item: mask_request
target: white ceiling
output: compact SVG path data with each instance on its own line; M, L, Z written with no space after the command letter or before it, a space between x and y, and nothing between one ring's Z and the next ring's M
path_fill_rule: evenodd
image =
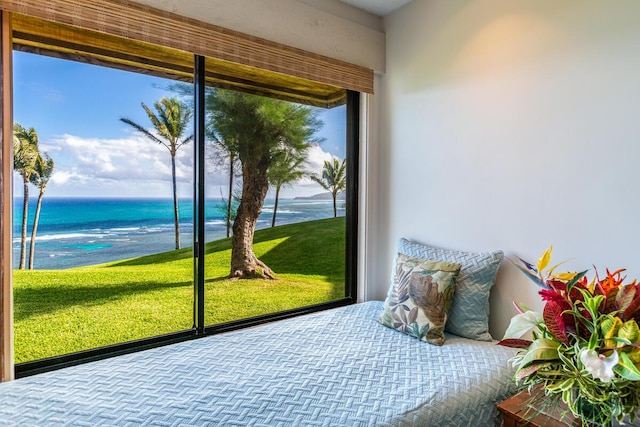
M341 2L366 11L379 16L385 16L414 0L338 0Z

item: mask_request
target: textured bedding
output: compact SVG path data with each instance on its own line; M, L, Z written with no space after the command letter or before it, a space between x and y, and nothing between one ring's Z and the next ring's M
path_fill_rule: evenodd
M382 302L368 302L280 321L246 330L227 333L81 365L0 384L0 425L23 426L318 426L489 426L501 424L495 404L514 393L513 376L508 360L514 354L512 349L449 335L442 347L420 341L379 324L376 320L382 311Z

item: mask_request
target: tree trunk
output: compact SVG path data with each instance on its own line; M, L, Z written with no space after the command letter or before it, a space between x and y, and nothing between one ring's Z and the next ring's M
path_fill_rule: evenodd
M175 250L180 249L180 241L179 218L179 209L177 195L176 167L175 156L175 152L171 152L172 179L173 191L174 217L175 241Z
M337 217L337 194L333 194L333 204L334 218Z
M276 188L275 200L274 204L274 208L271 228L275 227L276 222L276 218L278 206L279 196L281 185L277 185Z
M233 225L231 269L230 278L254 278L258 277L275 279L272 272L265 264L256 257L253 248L253 241L255 229L268 189L267 167L259 164L257 166L247 165L243 161L243 189L242 196Z
M41 188L38 198L36 208L33 225L32 228L30 245L30 249L28 267L29 269L33 269L35 250L36 236L40 213L42 201L44 193L44 188Z
M232 216L232 212L233 190L234 166L235 159L233 155L230 154L229 159L230 159L229 168L229 188L227 208L226 223L226 238L230 237L231 225Z
M19 264L19 269L25 269L26 248L27 230L28 210L29 188L28 186L29 184L28 178L23 176L24 183L23 200L23 215L22 219L21 240L21 246Z

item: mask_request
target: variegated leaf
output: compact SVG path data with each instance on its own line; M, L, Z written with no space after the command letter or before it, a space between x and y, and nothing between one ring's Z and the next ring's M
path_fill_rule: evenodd
M631 304L633 300L636 295L636 288L633 286L622 286L618 291L616 297L616 301L618 305L618 309L625 311Z
M542 362L538 363L535 363L523 368L518 370L515 377L516 381L518 382L536 372L541 368L545 367L550 366L551 362Z
M626 379L633 381L640 381L640 371L634 364L629 356L625 352L620 352L618 364L613 368L614 372L620 376Z
M563 317L563 309L559 303L555 301L548 301L544 307L543 314L544 321L547 327L553 336L561 342L565 344L569 344Z
M617 317L606 317L601 323L600 327L603 334L604 340L604 344L606 348L615 348L617 345L613 338L617 337L619 329L622 325L622 321Z
M617 335L620 339L621 338L625 339L632 343L638 342L640 337L640 329L636 321L632 319L624 323L620 328Z
M557 341L545 338L539 338L532 343L524 357L522 358L521 365L523 367L535 362L542 361L549 361L558 359L558 348L560 344Z
M512 338L508 339L504 339L498 342L497 345L501 345L506 347L517 348L525 348L529 347L532 343L532 341L531 340L519 339L515 339Z

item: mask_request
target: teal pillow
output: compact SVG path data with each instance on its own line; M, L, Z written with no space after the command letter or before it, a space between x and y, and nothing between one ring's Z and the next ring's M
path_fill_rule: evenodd
M398 252L411 257L433 260L440 260L458 263L462 265L455 289L455 295L444 330L459 336L482 341L492 341L489 331L489 293L495 282L497 272L504 255L500 250L478 253L449 250L434 247L410 241L402 237L398 246Z
M442 345L445 339L444 329L447 318L447 314L452 302L456 278L460 271L461 265L457 263L419 259L398 254L396 260L394 278L386 299L383 313L378 320L384 325L424 341L437 345Z

